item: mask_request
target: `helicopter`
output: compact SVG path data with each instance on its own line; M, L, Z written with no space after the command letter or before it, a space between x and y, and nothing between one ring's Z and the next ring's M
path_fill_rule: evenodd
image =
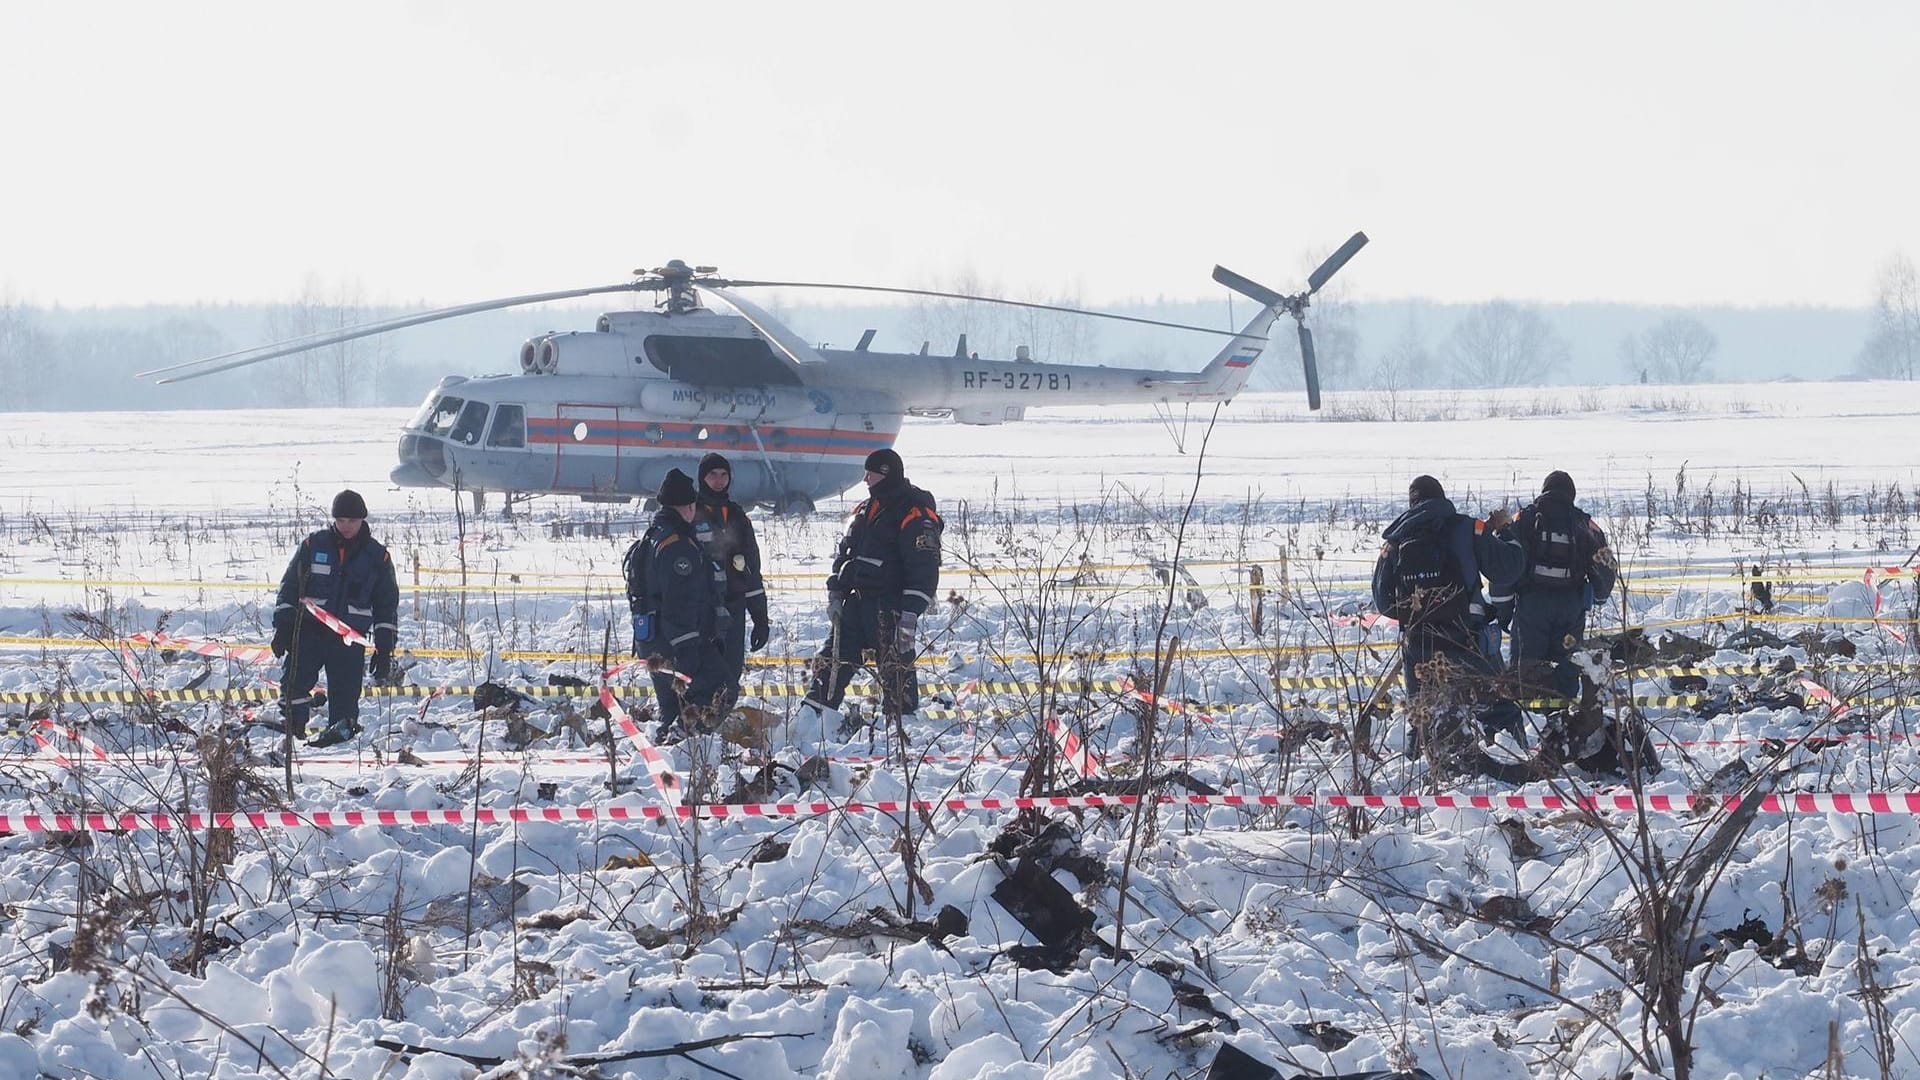
M653 309L605 312L591 331L551 332L521 344L518 373L443 377L402 430L391 480L399 486L466 489L481 512L487 491L503 493L507 506L541 494L571 495L588 502L619 503L652 496L667 472L717 450L732 463L732 498L782 514L804 513L862 480L867 454L893 445L906 415L943 417L974 426L1022 420L1028 407L1226 402L1245 386L1278 318L1296 320L1310 409L1320 408L1320 389L1307 312L1311 298L1369 239L1357 232L1308 276L1306 290L1286 295L1217 265L1212 279L1259 305L1247 323L1231 331L1075 308L940 291L842 283L727 279L715 268L673 260L619 283L483 301L372 322L141 372L161 383L183 381L376 334L489 310L617 292L658 293ZM870 328L852 350L812 346L736 290L767 287L841 290L956 299L1075 314L1224 336L1230 339L1200 372L1040 362L1022 345L1011 360L984 360L970 353L963 333L952 356L874 352Z

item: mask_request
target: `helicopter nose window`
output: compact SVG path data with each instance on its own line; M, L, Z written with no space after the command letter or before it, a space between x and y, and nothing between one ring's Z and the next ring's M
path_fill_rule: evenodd
M452 396L442 396L432 404L431 408L423 410L419 428L433 435L446 436L452 428L460 415L466 403L464 399Z
M503 448L521 448L525 447L524 407L516 404L501 404L495 410L494 420L488 439L488 447Z
M577 442L583 442L587 439L589 432L588 425L583 421L577 422L572 431L572 437Z
M479 401L468 401L460 412L458 420L454 425L448 437L453 441L467 445L477 445L484 430L489 413L489 407L487 403Z

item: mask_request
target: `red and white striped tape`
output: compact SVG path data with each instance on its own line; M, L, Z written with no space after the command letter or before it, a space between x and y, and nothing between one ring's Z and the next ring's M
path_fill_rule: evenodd
M1176 700L1157 697L1153 694L1132 684L1131 680L1127 680L1126 696L1147 703L1156 705L1162 710L1179 715L1189 715L1210 724L1217 723L1217 717L1191 707L1184 703Z
M683 785L663 753L646 738L609 689L604 683L599 691L601 704L634 744L638 755L666 803L675 808L682 806Z
M1877 628L1881 629L1903 645L1907 643L1906 635L1880 621L1880 614L1882 606L1882 596L1874 580L1876 569L1883 576L1897 576L1903 573L1903 568L1880 568L1868 567L1864 572L1863 581L1873 596L1873 606L1872 613Z
M1060 721L1057 716L1048 715L1045 726L1068 763L1082 779L1097 779L1104 775L1102 764L1087 748L1076 732Z
M841 814L947 810L952 812L1133 806L1141 800L1132 794L897 801L832 801L664 806L599 805L428 810L190 813L0 814L0 832L132 831L221 828L396 827L544 822L633 821L672 818L779 818ZM1331 792L1272 795L1163 795L1152 800L1160 805L1268 808L1334 808L1523 811L1633 811L1642 807L1655 813L1682 813L1702 809L1732 809L1741 802L1735 795L1648 795L1643 804L1630 794L1576 796L1532 795L1346 795ZM1920 793L1801 793L1758 797L1763 813L1832 813L1874 815L1920 815Z
M372 647L370 640L361 633L327 611L311 598L302 598L302 602L308 612L324 625L341 637L347 644Z
M48 737L42 734L39 729L50 731L80 745L96 760L104 763L109 761L109 756L100 746L73 729L59 725L45 717L35 720L35 729L29 732L39 749L60 767L72 769L72 762Z
M200 639L170 635L163 632L141 632L128 635L131 643L149 645L165 650L184 652L214 658L231 659L248 663L270 663L273 659L270 649L258 646L228 644L208 639Z

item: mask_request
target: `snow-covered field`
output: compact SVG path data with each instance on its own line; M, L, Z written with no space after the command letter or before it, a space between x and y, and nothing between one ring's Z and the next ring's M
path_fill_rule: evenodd
M387 487L401 410L9 416L0 440L0 691L7 732L0 782L8 870L0 889L0 1076L507 1076L1160 1077L1201 1075L1226 1042L1292 1076L1418 1067L1434 1077L1676 1075L1646 968L1644 911L1699 866L1677 979L1697 1077L1920 1076L1920 839L1911 816L1766 812L1716 850L1723 814L1252 807L1212 804L1041 810L1060 839L1018 849L1013 809L853 812L848 801L981 799L1072 789L1042 720L1062 715L1117 780L1139 777L1143 710L1105 681L1083 692L995 691L976 680L1151 680L1156 641L1179 637L1151 771L1163 793L1635 795L1625 777L1570 771L1517 787L1484 778L1441 783L1401 755L1403 717L1375 723L1379 762L1350 754L1345 730L1392 656L1392 634L1354 621L1379 535L1415 473L1433 472L1470 513L1526 501L1549 469L1568 469L1629 566L1630 599L1603 616L1707 641L1707 688L1642 671L1610 689L1643 705L1663 762L1645 793L1920 791L1903 700L1916 696L1912 575L1891 574L1917 545L1920 391L1906 383L1523 390L1484 398L1331 398L1329 413L1452 416L1419 422L1309 420L1293 395L1246 395L1223 412L1199 459L1206 417L1090 409L988 430L910 421L898 449L947 514L945 605L922 621L927 699L906 755L884 729L776 726L770 755L716 740L675 745L668 756L702 802L832 801L833 812L704 820L607 820L612 808L656 812L664 800L619 736L616 790L590 696L528 698L518 717L472 708L475 683L542 688L554 674L597 680L604 643L624 637L616 568L639 512L549 500L516 519L455 517L452 495ZM370 697L356 744L296 755L289 795L277 737L245 725L252 703L189 700L188 689L260 688L278 672L208 643L263 644L272 580L340 486L361 490L401 569L409 686L460 688L438 697ZM243 810L592 811L595 821L244 829L209 864L209 835L144 828L37 832L19 815L206 809L212 733L233 734L246 766L233 803ZM775 579L773 657L750 671L750 699L784 721L796 700L784 692L825 634L819 578L848 500L809 519L760 522ZM1091 932L1048 952L996 896L1053 880L1091 915ZM1774 571L1772 615L1749 619L1734 565ZM1731 670L1787 657L1851 707L1837 717L1799 678ZM50 691L116 691L160 690L152 703L47 699ZM1256 635L1245 582L1257 564L1270 584ZM1713 936L1752 917L1767 937L1729 946ZM1850 661L1809 653L1827 635L1853 644ZM1148 565L1179 558L1185 573L1170 592ZM636 715L648 698L624 673L615 688ZM141 632L175 635L168 647L113 644Z

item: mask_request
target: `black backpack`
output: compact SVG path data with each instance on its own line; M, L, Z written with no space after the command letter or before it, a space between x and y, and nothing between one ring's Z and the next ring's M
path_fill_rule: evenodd
M1588 515L1576 508L1555 506L1546 510L1537 504L1522 512L1518 533L1526 554L1526 568L1518 584L1525 589L1552 591L1568 591L1585 586L1592 556Z
M652 549L659 539L657 526L650 526L640 538L631 544L623 558L623 570L631 609L637 614L653 612L656 606L655 598L650 594L647 576L647 568Z
M1462 518L1456 514L1441 519L1393 543L1392 599L1384 613L1406 627L1454 623L1466 618L1478 588L1477 574L1470 577L1451 548L1449 535Z

